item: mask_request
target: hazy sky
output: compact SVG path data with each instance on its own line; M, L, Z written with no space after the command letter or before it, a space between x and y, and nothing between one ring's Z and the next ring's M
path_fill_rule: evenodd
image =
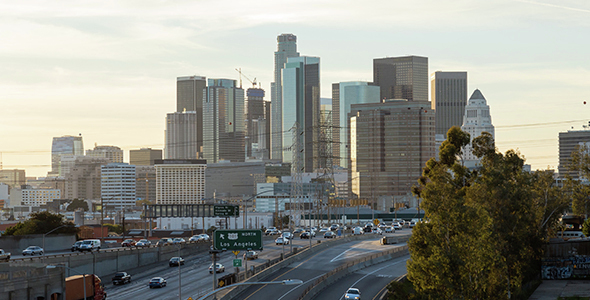
M276 35L293 32L298 38L298 50L302 55L319 56L321 60L321 97L331 98L331 83L355 80L372 81L372 60L379 57L413 55L429 57L429 71L467 71L469 96L477 87L487 99L496 131L496 140L499 150L518 149L535 169L555 168L558 164L558 133L572 129L581 129L590 119L590 2L579 0L514 1L504 0L480 1L457 0L369 1L323 0L201 1L25 1L0 2L0 143L1 161L5 169L26 169L28 176L45 176L49 169L52 137L82 134L86 150L98 145L116 145L125 150L125 161L129 150L143 147L164 148L165 114L175 110L176 92L176 77L190 75L238 79L236 68L241 68L244 74L261 82L270 101L270 83L273 77L273 53L276 49Z

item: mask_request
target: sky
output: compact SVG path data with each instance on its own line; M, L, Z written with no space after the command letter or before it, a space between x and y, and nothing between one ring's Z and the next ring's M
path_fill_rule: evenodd
M487 100L496 130L496 145L501 152L511 149L519 150L533 169L556 169L558 165L558 133L570 130L583 130L590 120L590 2L581 0L492 0L417 0L409 1L289 0L230 1L226 0L124 1L81 1L77 0L45 1L0 1L0 161L4 169L25 169L27 176L45 176L50 169L52 137L82 134L85 149L93 149L95 144L122 147L127 162L129 150L144 147L163 149L166 113L175 112L176 77L194 75L216 78L239 79L238 68L250 79L256 79L266 91L269 101L277 34L288 33L297 34L300 55L319 56L321 60L321 98L331 98L331 84L343 81L372 81L372 62L374 58L414 55L429 57L429 74L438 71L468 71L468 95L479 88ZM249 82L243 78L244 88L249 87Z

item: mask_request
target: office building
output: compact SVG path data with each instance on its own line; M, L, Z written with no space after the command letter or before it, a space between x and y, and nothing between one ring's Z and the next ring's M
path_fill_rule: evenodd
M3 183L9 186L9 190L12 188L19 188L23 185L26 184L26 175L25 170L15 169L0 169L0 183Z
M203 160L156 160L155 164L156 174L156 204L202 204L205 197L205 171L207 167L207 161Z
M136 166L125 163L110 163L101 167L101 197L105 206L110 206L114 208L123 210L128 208L135 207L136 195Z
M282 129L283 122L282 117L283 109L282 105L283 101L282 81L282 70L290 57L298 57L297 46L296 44L297 40L296 36L292 34L282 34L277 37L277 50L274 54L274 82L271 83L271 128L271 159L282 161L282 154L283 140Z
M269 159L270 131L270 117L270 102L264 100L265 93L263 89L257 88L249 88L246 92L247 97L246 102L246 118L247 134L245 139L246 147L246 157L252 159Z
M200 150L199 146L197 128L197 113L194 111L182 112L168 113L166 120L165 145L165 159L198 159Z
M465 107L467 103L467 72L446 72L438 71L431 75L431 101L432 107L436 112L436 134L442 134L446 139L446 134L449 129L454 126L460 127L463 123L463 116L465 112Z
M203 104L203 158L210 163L215 163L224 160L235 162L245 161L245 145L246 127L244 111L245 107L244 90L236 86L236 80L224 79L208 79L208 86L204 91L205 102Z
M264 178L265 170L265 162L261 161L249 161L245 162L230 162L208 163L205 174L206 178L206 198L212 198L223 199L233 197L249 196L254 194L257 180L264 181L258 178Z
M405 99L409 101L428 101L428 57L407 56L405 57L395 57L379 58L373 60L374 84L380 87L381 93L381 99Z
M376 200L383 196L399 196L411 194L411 188L417 181L422 174L422 169L427 161L434 156L435 134L435 112L431 109L430 102L426 101L388 100L382 103L353 104L348 115L349 123L349 177L351 197L365 199L376 205Z
M11 205L16 205L31 206L38 207L47 203L61 198L61 193L59 189L51 189L33 188L24 184L21 188L12 189L10 197L11 199Z
M51 154L52 169L49 175L54 176L63 176L59 172L59 167L60 157L63 155L84 155L84 151L82 137L81 135L77 136L70 136L54 137L52 143L52 156Z
M348 123L347 117L351 110L352 104L373 103L380 103L380 88L368 82L354 81L356 82L342 82L332 84L332 135L333 143L332 147L335 164L344 168L348 168L348 161L347 152L348 146L347 142L348 140L346 135L348 131L347 129Z
M295 151L299 156L299 163L304 172L311 172L319 167L319 147L318 142L319 136L320 114L320 57L314 57L302 56L303 57L289 57L282 72L283 85L282 108L282 127L281 131L283 132L282 145L283 153L282 157L283 161L292 163L295 159L293 156L294 132L297 137L299 146L299 150Z
M206 77L202 76L187 76L183 77L177 77L177 108L176 112L181 113L187 111L192 111L196 112L195 124L197 133L197 143L196 147L201 151L203 136L202 128L203 124L203 91L206 86Z
M129 162L131 165L142 166L153 166L155 161L155 160L162 159L162 150L160 149L143 148L136 150L129 150L129 158L130 158Z
M154 165L136 165L136 194L137 200L144 200L146 199L152 203L156 203L156 171Z
M96 157L76 156L73 165L68 173L64 175L65 179L65 192L61 192L64 199L97 200L101 199L101 166L108 164L108 158ZM59 184L56 180L54 183Z
M470 134L471 142L463 150L463 157L464 165L469 168L474 168L478 166L480 160L473 153L471 143L473 139L481 135L482 132L487 132L491 134L494 139L495 137L495 131L491 120L490 109L484 96L477 88L471 96L465 109L464 120L461 129Z
M123 163L123 150L116 146L96 146L95 144L95 148L90 150L86 150L86 156L93 157L101 157L108 158L109 162L116 163Z
M579 179L581 174L577 171L571 171L570 166L572 161L571 157L572 153L580 148L586 147L586 152L590 144L590 130L569 130L566 132L559 132L559 164L558 168L559 176L563 179L566 175L570 175L572 178Z

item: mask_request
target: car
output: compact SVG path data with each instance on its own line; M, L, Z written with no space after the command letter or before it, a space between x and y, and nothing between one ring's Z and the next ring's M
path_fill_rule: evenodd
M394 233L395 231L395 229L391 226L386 226L384 232L387 233Z
M159 240L156 244L156 246L164 246L173 244L173 242L171 238L163 238Z
M135 245L137 247L147 247L151 246L151 241L150 241L146 239L142 239L138 241Z
M277 228L275 227L268 227L265 232L265 235L270 235L270 233L277 230Z
M114 285L129 283L131 282L131 275L125 272L119 272L115 274L115 275L112 279L113 286Z
M287 239L291 239L293 238L293 234L290 232L283 232L281 236Z
M319 233L324 233L330 230L327 228L323 228L319 230Z
M316 235L317 230L313 230L313 229L310 231L311 237L315 237Z
M221 273L225 271L225 267L221 264L220 263L216 263L216 273ZM213 274L213 264L211 264L209 268L209 273L212 274Z
M374 228L372 232L372 233L377 234L382 234L383 232L380 228L376 227L378 228Z
M190 239L189 237L189 242L195 242L199 241L200 236L198 235L193 235Z
M101 246L101 244L100 240L96 239L92 239L90 240L84 240L80 246L79 247L79 251L88 251L92 252L94 250L100 250Z
M349 288L346 292L344 296L344 299L347 300L360 300L361 298L361 294L359 289L355 288Z
M128 239L124 240L121 244L121 247L132 247L136 245L136 242L132 239Z
M43 255L44 251L43 248L42 248L38 246L30 246L23 250L22 253L23 256L28 255L34 255L36 254Z
M247 251L244 255L244 259L249 260L259 259L258 258L258 253L254 251Z
M82 243L82 241L78 241L74 243L71 248L71 252L78 251L80 246Z
M309 239L310 237L310 233L306 231L304 233L303 231L300 235L300 239Z
M168 284L167 283L165 279L161 277L153 277L149 282L149 288L151 288L160 287L158 288L164 287Z
M364 229L361 227L355 227L353 230L353 234L355 235L359 235L364 234Z
M173 244L179 244L186 243L186 240L182 238L174 238L172 241Z
M278 237L275 241L276 245L288 245L289 243L289 239L284 238L282 237Z
M395 230L402 230L402 225L398 222L393 222L393 224L392 225Z
M304 230L302 228L298 228L294 230L293 233L294 234L301 234Z
M200 240L208 241L210 240L210 236L208 234L204 233L199 235L201 237Z
M281 235L281 231L279 230L274 230L269 233L270 236L277 235Z
M172 257L169 261L169 265L170 267L175 266L184 265L184 259L181 257Z
M328 231L324 233L324 238L335 238L336 236L336 234L332 231Z
M333 224L330 226L330 230L333 231L339 230L337 229L339 228L338 224Z

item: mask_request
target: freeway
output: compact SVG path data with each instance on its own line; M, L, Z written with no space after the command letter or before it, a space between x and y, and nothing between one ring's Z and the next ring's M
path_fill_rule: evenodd
M392 260L383 262L354 272L340 279L317 294L313 299L336 299L343 300L345 291L350 287L358 288L361 292L361 299L378 299L385 291L388 284L396 278L406 273L406 262L410 257L408 255Z
M243 291L236 299L246 300L263 299L292 300L298 299L302 291L316 279L336 268L340 266L368 255L378 253L396 247L404 246L406 244L386 245L381 245L379 241L380 236L376 236L367 240L361 241L353 241L327 248L315 254L303 261L281 269L266 278L261 279L261 281L278 281L290 279L300 279L304 281L304 284L294 287L288 287L277 285L251 286ZM329 298L317 298L320 299L331 299Z
M169 267L167 263L163 262L161 266L154 267L147 271L137 274L132 274L132 280L131 284L115 286L109 283L110 278L102 278L105 284L108 297L112 299L178 299L178 288L179 282L178 267ZM208 268L211 264L211 256L207 253L201 253L187 257L183 257L186 264L180 267L181 273L180 279L182 287L182 299L186 299L190 296L194 299L212 290L213 284L213 275L208 273ZM279 257L281 252L283 251L283 246L274 244L274 240L263 240L265 250L258 252L260 258L248 261L248 267L264 263L268 260ZM235 257L231 250L220 254L219 262L225 266L225 272L216 274L218 278L233 272L232 262ZM149 280L154 277L163 277L167 282L167 286L163 288L159 288L149 289L147 285ZM310 245L308 240L293 239L293 247L302 247ZM289 251L289 244L284 247L285 253ZM242 258L242 251L237 258Z

